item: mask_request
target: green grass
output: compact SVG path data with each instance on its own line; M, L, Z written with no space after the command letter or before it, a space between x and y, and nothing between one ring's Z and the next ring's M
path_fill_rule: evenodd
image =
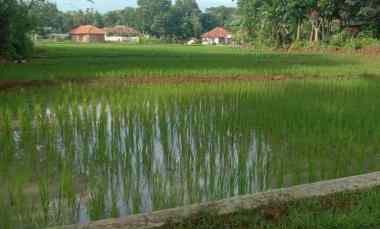
M214 77L223 76L233 77L238 76L266 77L271 76L310 77L346 77L379 76L380 72L378 67L379 57L366 57L353 54L338 55L332 54L293 54L270 52L263 52L253 49L241 49L226 47L213 47L195 46L189 47L181 45L134 45L112 44L82 44L68 43L54 44L45 43L37 45L37 51L33 59L28 64L14 64L0 65L0 80L48 80L77 79L101 77L145 77L149 76L160 77L179 76L183 77L194 76L210 76Z
M182 223L168 223L162 228L169 229L228 229L232 228L237 229L267 229L282 228L287 229L310 228L320 229L333 228L358 229L361 228L380 228L380 191L378 187L372 190L355 193L341 193L327 197L298 201L285 204L277 204L257 210L242 210L232 215L224 216L218 216L211 212L205 212L191 218L184 219Z
M350 80L284 81L279 82L265 81L245 83L162 85L130 85L126 82L83 84L66 84L14 90L0 92L0 209L9 209L0 216L0 228L40 228L47 225L60 225L120 216L174 207L294 185L376 171L380 169L379 145L380 131L380 81L371 79Z
M36 55L29 63L0 65L0 80L48 80L93 79L99 77L227 77L248 76L264 78L273 76L306 77L306 80L274 82L269 81L209 84L187 84L132 85L122 80L80 84L66 83L59 85L0 91L0 209L9 209L0 213L0 228L38 228L115 217L168 208L305 183L366 173L379 170L380 104L379 57L367 57L354 54L290 54L224 47L165 45L79 44L68 43L55 44L38 44ZM231 223L252 223L261 227L304 228L314 224L329 227L347 227L350 222L360 226L366 219L370 227L374 225L377 212L365 218L369 208L377 207L379 195L377 190L364 194L348 196L349 201L356 202L351 212L323 208L317 200L294 204L286 208L287 215L275 222L266 222L258 213L256 218L250 220L251 213L229 218ZM221 221L201 219L199 228L219 228ZM322 80L307 80L316 77Z

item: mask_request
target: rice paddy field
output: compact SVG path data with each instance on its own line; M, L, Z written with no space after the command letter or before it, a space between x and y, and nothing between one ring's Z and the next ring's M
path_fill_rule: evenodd
M38 228L87 222L100 219L119 217L264 191L272 189L372 172L380 170L380 88L378 58L354 55L262 53L249 49L238 50L226 47L142 46L129 46L102 44L81 45L67 44L39 44L38 55L27 64L7 64L0 67L0 80L64 80L59 84L0 90L0 209L8 209L0 212L0 228ZM227 76L272 77L278 75L303 79L276 81L267 80L238 82L200 83L191 82L170 84L161 82L153 84L133 84L121 77L219 77ZM105 80L80 83L65 80L94 78L99 77L118 77L118 80Z
M380 82L376 80L322 80L278 82L268 81L245 83L162 85L97 84L66 84L58 86L47 86L25 90L20 88L0 93L1 151L0 164L0 209L9 209L0 213L1 228L29 228L85 222L112 217L117 217L262 191L270 189L376 171L380 166L380 158L378 141L380 136L380 99Z
M129 78L134 77L203 77L207 76L216 77L224 76L233 77L245 76L256 77L271 77L275 76L319 78L346 77L380 76L380 70L378 66L380 56L366 56L349 53L344 54L332 53L294 53L261 51L251 48L214 47L171 45L133 45L111 44L86 44L64 43L42 43L37 45L34 57L27 64L11 64L0 66L0 80L48 80L83 79L105 77Z

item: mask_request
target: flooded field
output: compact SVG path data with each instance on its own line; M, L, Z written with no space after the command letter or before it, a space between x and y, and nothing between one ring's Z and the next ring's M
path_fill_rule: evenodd
M380 82L365 80L336 81L330 80L311 81L253 82L236 83L165 85L127 85L123 83L81 85L75 84L4 91L0 93L0 209L9 209L0 213L0 228L38 228L46 226L80 223L112 217L117 217L224 198L282 187L380 170Z

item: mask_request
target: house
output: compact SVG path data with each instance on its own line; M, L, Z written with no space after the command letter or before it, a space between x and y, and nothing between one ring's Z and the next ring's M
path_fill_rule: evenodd
M202 44L207 45L226 44L230 44L232 40L232 34L222 27L217 27L212 30L202 35Z
M105 41L110 42L126 42L137 43L139 42L140 32L139 32L135 29L130 27L124 26L118 25L120 26L102 28L106 32Z
M91 25L82 25L70 31L70 36L73 41L80 42L104 42L105 40L105 33L103 30Z
M68 34L52 33L50 34L48 34L47 37L49 40L52 40L56 42L64 41L69 39L70 37L70 35Z

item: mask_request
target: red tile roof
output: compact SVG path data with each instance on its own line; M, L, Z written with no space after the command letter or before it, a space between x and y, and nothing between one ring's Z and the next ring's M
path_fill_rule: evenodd
M118 25L120 26L111 27L107 27L102 29L107 33L114 34L131 35L137 35L140 33L135 29L130 27L124 26Z
M100 35L105 34L105 30L104 32L103 30L91 25L82 25L84 26L80 26L70 31L70 34L74 35L78 35L91 34Z
M217 27L212 30L208 32L203 34L202 37L203 38L228 38L231 34L226 30L222 27Z

